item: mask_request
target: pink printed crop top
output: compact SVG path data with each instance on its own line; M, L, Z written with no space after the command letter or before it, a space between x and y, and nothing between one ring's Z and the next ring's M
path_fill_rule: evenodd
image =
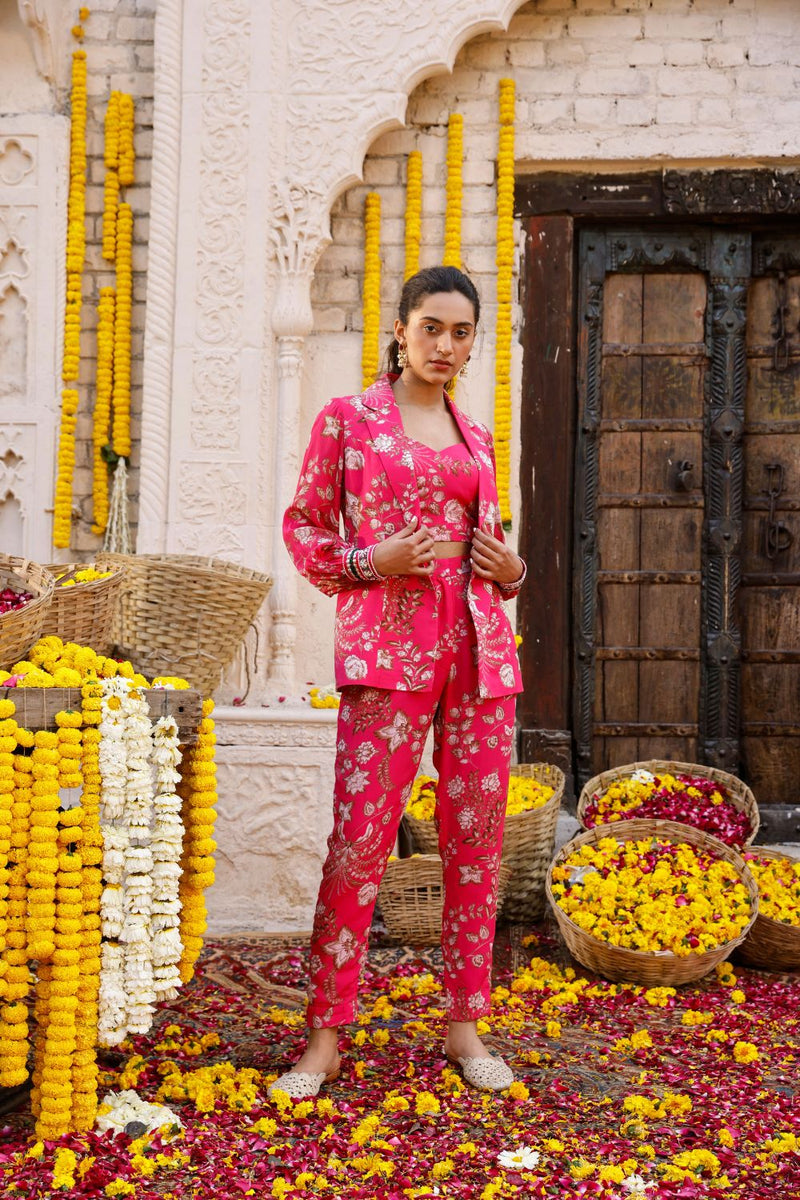
M478 467L467 446L463 442L452 444L439 452L403 434L408 445L413 460L420 503L422 523L431 530L435 541L470 542L477 525L478 511Z

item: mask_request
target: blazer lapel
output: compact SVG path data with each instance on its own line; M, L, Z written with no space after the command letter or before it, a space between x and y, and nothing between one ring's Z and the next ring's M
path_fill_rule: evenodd
M476 436L468 421L452 400L447 397L447 403L468 448L478 466L478 519L481 529L487 522L494 529L499 519L499 510L491 456L488 448L480 438Z
M415 517L421 521L421 510L412 457L403 439L403 427L391 387L391 376L382 376L363 393L362 400L364 419L369 431L374 451L380 460L407 524Z

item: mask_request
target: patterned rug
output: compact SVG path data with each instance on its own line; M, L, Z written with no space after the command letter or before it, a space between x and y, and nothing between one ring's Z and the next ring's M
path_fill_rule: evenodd
M177 999L160 1007L152 1032L102 1056L102 1093L127 1087L169 1106L184 1122L180 1135L156 1134L132 1142L125 1133L63 1138L59 1145L75 1154L72 1174L59 1168L56 1145L35 1146L27 1103L0 1119L0 1195L41 1198L57 1194L203 1200L225 1196L394 1198L446 1196L485 1200L495 1197L726 1197L730 1200L792 1200L800 1195L800 978L724 967L710 978L678 991L610 984L585 973L571 958L550 921L531 928L507 927L499 931L494 962L495 1008L484 1041L513 1065L518 1080L509 1092L489 1096L465 1087L440 1053L444 1029L439 950L392 946L376 929L364 974L361 1020L342 1037L343 1075L314 1102L276 1104L265 1096L269 1080L299 1056L304 1036L303 1012L307 946L290 936L253 934L209 939L194 979Z

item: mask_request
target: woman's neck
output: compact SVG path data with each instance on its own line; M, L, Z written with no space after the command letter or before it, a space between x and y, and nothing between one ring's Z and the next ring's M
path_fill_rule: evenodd
M433 410L446 408L446 403L442 387L437 384L431 384L419 379L410 373L401 375L391 384L396 402L401 405L406 405Z

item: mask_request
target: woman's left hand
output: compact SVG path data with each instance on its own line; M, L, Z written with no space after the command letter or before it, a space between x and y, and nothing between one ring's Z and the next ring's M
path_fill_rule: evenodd
M514 583L521 578L524 568L523 562L506 544L483 529L477 528L472 539L470 556L473 570L480 577L504 584Z

